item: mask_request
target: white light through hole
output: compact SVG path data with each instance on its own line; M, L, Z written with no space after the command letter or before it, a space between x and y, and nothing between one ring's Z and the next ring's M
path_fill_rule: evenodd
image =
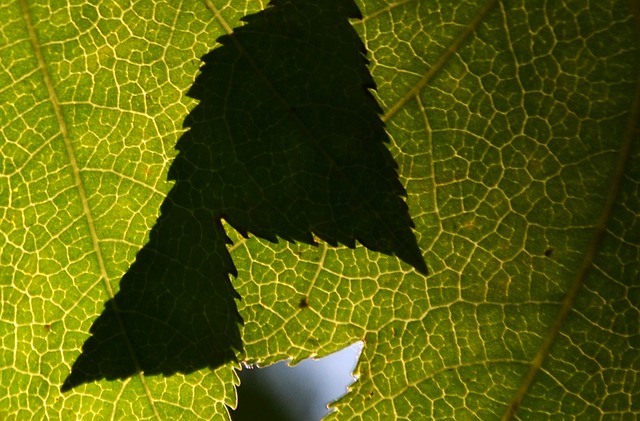
M310 359L304 360L295 366L288 366L286 361L262 368L245 368L238 373L243 383L252 387L262 389L268 397L286 407L292 419L303 421L317 421L329 414L328 405L347 393L347 387L354 383L353 372L363 347L363 342L357 342L339 351L317 360ZM239 392L238 410L237 415L232 412L232 419L239 421L243 405L250 405L254 402L243 402L242 383ZM264 420L273 419L268 413L264 413Z

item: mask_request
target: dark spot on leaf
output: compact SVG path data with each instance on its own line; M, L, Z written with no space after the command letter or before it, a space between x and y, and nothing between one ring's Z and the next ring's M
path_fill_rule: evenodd
M549 248L545 250L544 254L546 257L550 257L552 255L553 251L553 249L551 248Z
M300 309L304 309L309 307L309 302L308 297L303 297L300 301L298 305Z

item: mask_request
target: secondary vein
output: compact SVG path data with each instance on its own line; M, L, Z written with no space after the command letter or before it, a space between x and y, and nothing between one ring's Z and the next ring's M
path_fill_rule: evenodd
M48 94L65 147L74 178L74 182L82 205L83 213L88 226L93 249L99 266L100 276L110 299L114 298L114 293L108 280L104 259L100 247L94 220L88 201L86 190L80 174L80 170L70 138L68 128L63 115L61 105L43 55L40 40L33 21L27 0L19 0L31 44L38 63ZM138 362L123 325L117 306L115 311L120 326L122 330L134 363L139 368ZM143 379L142 383L156 419L161 419L151 397L150 392ZM113 299L111 305L116 306ZM138 368L140 375L142 374Z
M607 229L608 224L616 204L620 189L625 173L625 169L631 153L634 141L638 135L638 126L640 119L640 75L636 82L635 95L624 136L622 140L610 186L601 214L594 228L594 232L587 248L585 255L574 280L561 304L558 314L553 324L549 329L540 348L530 364L529 369L508 407L502 419L505 421L513 418L524 397L530 388L548 355L569 313L572 309L577 296L586 279L595 259Z
M62 114L61 105L58 98L41 49L39 38L32 20L29 8L26 0L20 0L20 2L30 39L38 64L41 73L48 92L49 97L65 147L74 176L74 181L78 191L83 209L83 213L88 223L93 248L96 253L99 265L101 277L105 280L105 284L110 296L113 297L113 293L111 287L106 280L108 280L104 260L99 245L93 217L89 206L86 191L82 179L80 175L80 171L71 142L66 123Z
M414 87L395 103L382 117L383 122L388 122L408 101L417 96L422 89L433 77L448 61L460 48L467 39L478 27L487 15L500 0L489 0L482 8L472 21L468 24L464 30L444 52L433 65L427 71Z

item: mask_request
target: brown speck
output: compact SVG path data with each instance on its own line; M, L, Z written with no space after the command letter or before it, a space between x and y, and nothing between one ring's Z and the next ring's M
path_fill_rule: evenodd
M298 305L300 309L304 309L309 307L309 302L308 297L303 297L300 301Z
M551 248L549 248L545 250L544 254L546 257L550 257L552 255L553 251L553 249Z

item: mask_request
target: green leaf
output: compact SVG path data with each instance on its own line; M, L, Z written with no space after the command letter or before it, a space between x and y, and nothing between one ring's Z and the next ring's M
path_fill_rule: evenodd
M640 199L640 148L638 144L638 78L640 64L637 1L571 2L389 2L358 2L365 19L352 22L369 50L370 67L382 107L419 244L431 271L428 278L402 265L398 259L366 250L243 239L226 225L238 276L232 283L243 299L237 304L243 320L244 360L264 362L326 354L358 339L365 343L358 370L360 379L337 405L339 419L496 419L509 414L528 419L629 417L640 410ZM184 95L198 71L200 57L213 48L217 37L240 25L240 17L264 9L265 3L244 1L184 2L177 8L167 3L81 2L54 3L23 0L0 7L0 217L0 339L0 418L220 418L227 417L224 404L235 404L232 366L167 377L139 375L128 380L91 382L62 395L59 390L100 312L145 243L172 183L165 181L184 118L196 104Z

